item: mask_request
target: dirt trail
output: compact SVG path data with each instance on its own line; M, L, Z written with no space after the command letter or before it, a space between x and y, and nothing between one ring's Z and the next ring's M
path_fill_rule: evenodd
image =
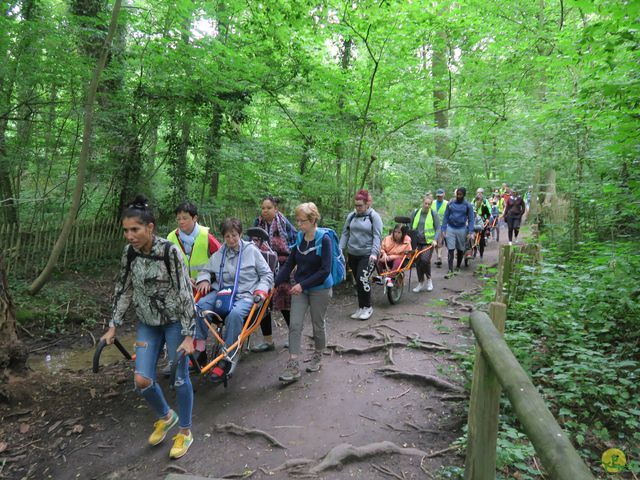
M471 302L464 295L482 289L483 282L477 272L479 265L491 266L497 263L497 244L490 241L483 261L476 259L454 279L444 280L445 268L433 268L434 291L415 294L406 287L399 305L390 306L379 285L374 288L374 315L366 322L348 318L358 305L350 288L340 288L328 309L328 342L336 347L328 350L319 373L304 373L298 382L284 387L277 379L287 360L287 350L282 347L286 337L286 325L275 329L276 351L245 355L227 389L207 383L196 392L193 418L195 441L187 456L177 461L169 461L170 439L154 449L145 444L154 419L142 399L133 392L130 366L123 362L104 368L99 375L92 374L89 368L50 375L33 374L27 385L15 385L29 390L30 395L22 404L0 408L0 478L158 479L175 472L212 477L239 478L254 471L252 478L285 478L309 471L324 479L361 478L365 479L425 478L443 465L461 465L462 460L454 450L446 450L465 424L463 382L457 368L454 352L467 350L472 341L466 319ZM331 457L320 463L330 449L345 443L360 447L372 444L371 451L347 451L343 469L332 468ZM408 343L370 353L338 353L341 347L363 348L386 343ZM423 375L428 380L387 377L389 368ZM272 440L261 434L238 436L231 424L268 433ZM297 468L275 470L292 459L310 460ZM452 385L450 390L435 388L428 377L436 377ZM307 353L311 354L310 326L307 322L304 334ZM383 454L397 447L415 449ZM447 349L432 350L426 347L442 345ZM167 393L171 404L176 404L172 393ZM417 281L413 271L411 288Z

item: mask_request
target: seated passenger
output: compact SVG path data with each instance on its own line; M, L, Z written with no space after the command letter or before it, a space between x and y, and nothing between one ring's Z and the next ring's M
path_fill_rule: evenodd
M258 301L264 300L272 286L274 279L272 271L258 248L253 242L241 240L242 228L240 220L228 217L220 226L224 241L223 247L214 254L198 274L196 288L204 297L197 302L198 311L213 309L217 293L224 289L232 289L232 308L226 317L223 338L227 349L237 340L242 330L244 322L254 303L254 298ZM223 358L212 371L212 380L221 380L225 373L231 372L236 362ZM196 334L197 338L206 338L208 333L197 321L198 328ZM232 357L235 349L227 352Z
M399 268L404 257L405 253L412 250L411 239L407 234L408 228L406 225L396 224L391 234L384 238L381 245L381 251L378 258L378 271L381 273L385 271L394 270ZM387 283L391 283L391 277L386 278Z

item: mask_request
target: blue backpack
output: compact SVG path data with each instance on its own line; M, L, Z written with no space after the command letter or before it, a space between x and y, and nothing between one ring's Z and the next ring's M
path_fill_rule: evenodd
M321 288L330 288L339 284L345 280L346 276L346 262L339 245L339 240L336 232L331 228L317 228L314 240L316 253L318 256L322 256L322 238L326 235L328 235L332 245L331 264L331 273L320 287L314 287L310 290ZM298 232L297 240L294 246L299 245L303 238L303 232Z

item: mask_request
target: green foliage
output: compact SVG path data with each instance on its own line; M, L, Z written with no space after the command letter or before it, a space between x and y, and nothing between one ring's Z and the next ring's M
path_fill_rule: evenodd
M640 258L635 254L637 243L583 243L572 251L559 249L544 251L544 262L538 266L524 269L519 278L519 287L510 299L505 338L523 368L531 374L533 383L539 387L553 414L578 447L598 466L601 453L612 447L621 448L630 458L638 458L640 439L640 328L640 289L637 282L640 269ZM539 478L531 459L534 452L517 428L518 424L508 402L503 398L501 426L498 442L498 464L509 479L516 468L521 478ZM473 366L473 352L461 355L461 363L469 376ZM491 301L491 292L487 288L485 301Z

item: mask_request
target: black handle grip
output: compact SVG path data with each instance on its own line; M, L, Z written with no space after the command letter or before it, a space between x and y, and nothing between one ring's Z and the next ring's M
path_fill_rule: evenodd
M105 347L107 344L105 340L101 339L98 343L95 350L93 358L93 373L98 373L99 369L99 362L102 351Z
M172 362L170 375L169 382L169 386L170 390L175 390L175 382L178 365L179 365L181 361L186 361L184 351L180 350L174 362ZM189 354L188 356L192 363L197 373L200 374L201 368L194 354Z
M93 358L93 373L98 373L100 365L100 358L103 350L107 345L106 340L102 339L98 342ZM114 338L114 344L122 354L127 360L131 360L132 356L117 338Z
M117 338L114 338L114 343L115 345L122 354L127 360L131 360L132 358L131 354L130 354L122 344Z

